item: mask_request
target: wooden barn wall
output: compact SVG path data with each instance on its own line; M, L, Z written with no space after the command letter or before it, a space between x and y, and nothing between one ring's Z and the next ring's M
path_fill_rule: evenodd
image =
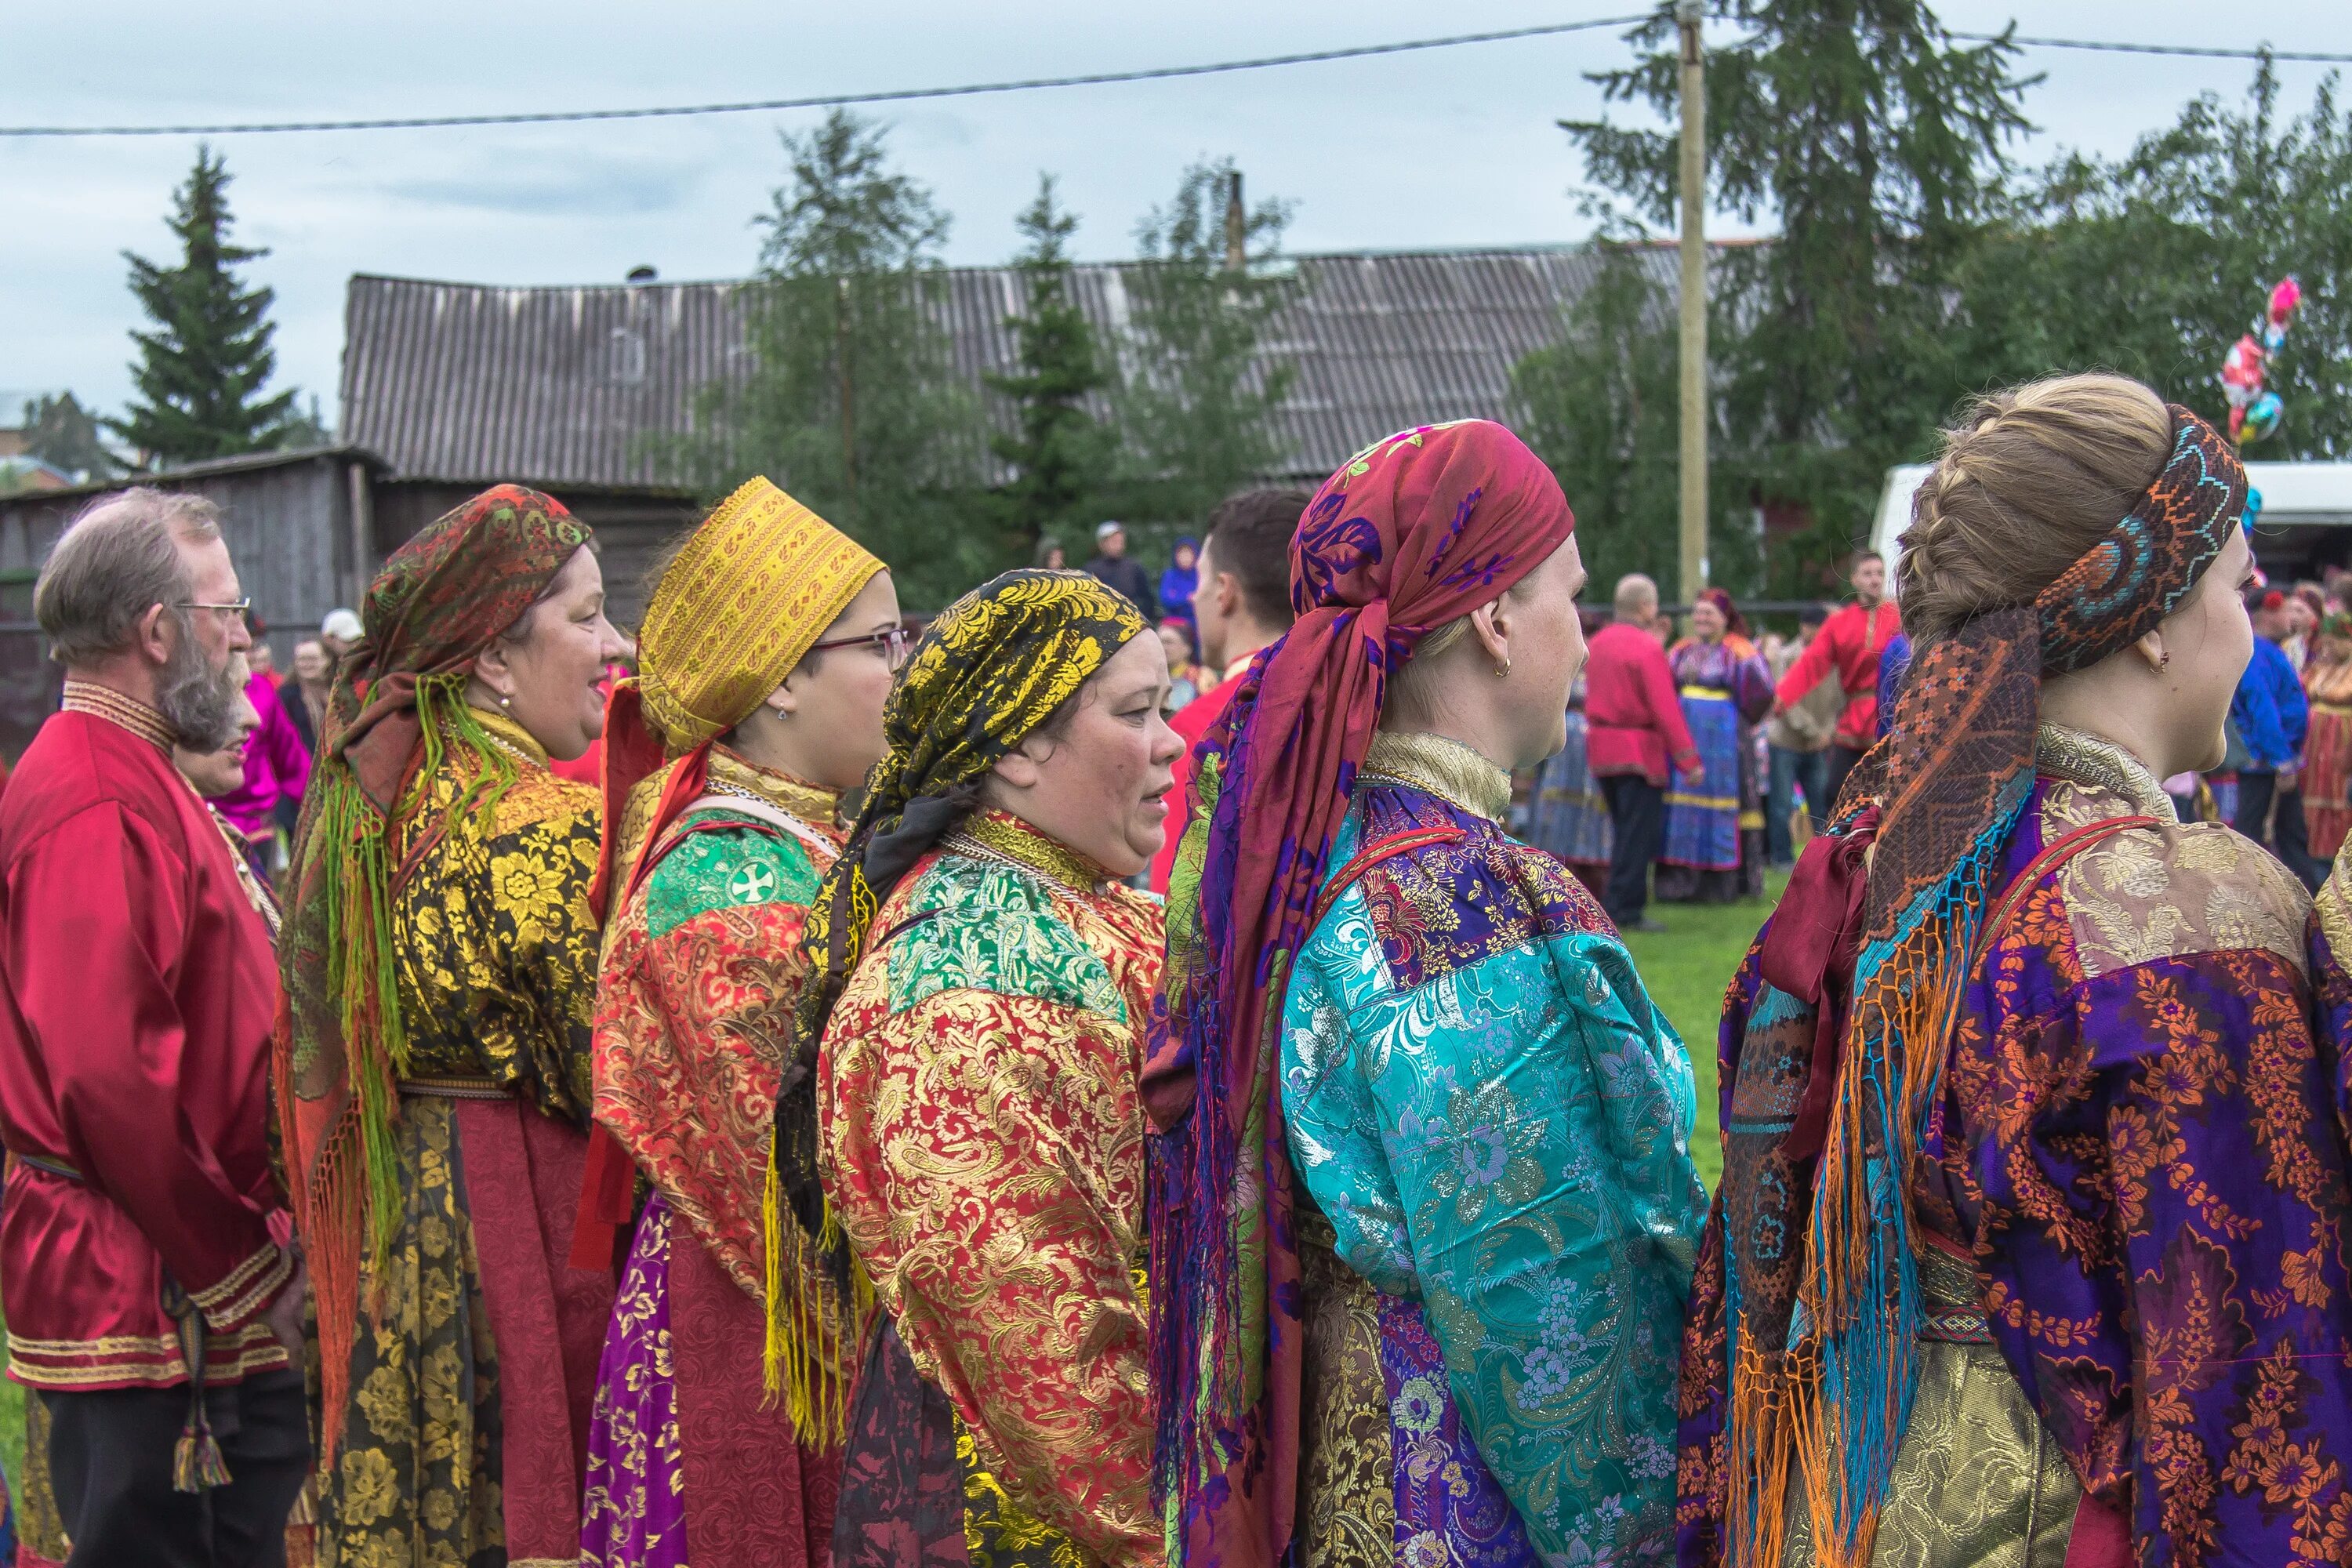
M643 613L645 575L669 540L699 521L703 509L690 498L658 493L558 485L548 491L593 531L611 616L615 624L633 632ZM442 514L457 507L484 488L476 484L408 480L378 480L373 508L379 547L388 552Z
M280 670L287 668L294 642L314 630L329 609L352 602L354 545L352 529L352 473L366 471L345 457L323 456L312 460L223 474L156 477L145 482L204 495L222 510L222 529L246 595L270 628L269 639ZM13 763L58 701L60 678L39 637L31 605L33 579L65 525L92 499L87 491L51 497L36 495L0 498L0 756Z

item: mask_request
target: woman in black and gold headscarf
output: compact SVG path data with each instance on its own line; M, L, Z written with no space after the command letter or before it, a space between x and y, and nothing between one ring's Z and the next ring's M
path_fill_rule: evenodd
M1087 1559L1114 1565L1158 1562L1160 1532L1150 1501L1150 1434L1145 1321L1135 1278L1143 1209L1143 1122L1138 1088L1146 1025L1162 954L1159 906L1121 885L1160 847L1178 740L1160 717L1170 681L1162 645L1128 601L1083 574L1018 571L999 577L945 611L919 643L885 712L890 752L875 773L853 837L810 910L809 950L823 970L803 1002L802 1040L820 1042L812 1108L780 1107L778 1139L814 1138L828 1207L881 1304L854 1398L835 1543L842 1567L897 1562L908 1530L969 1535L975 1563L1075 1544ZM795 1194L782 1225L804 1238L817 1205Z

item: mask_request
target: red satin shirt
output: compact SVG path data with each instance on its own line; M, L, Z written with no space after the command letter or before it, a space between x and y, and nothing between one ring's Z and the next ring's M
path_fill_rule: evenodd
M61 711L44 723L0 798L0 1141L12 1154L0 1203L0 1288L7 1320L10 1377L58 1391L172 1385L190 1377L174 1323L163 1306L167 1271L205 1315L207 1383L226 1383L288 1361L257 1316L287 1283L292 1266L272 1237L271 1216L283 1208L268 1147L269 1043L278 997L270 931L240 882L223 834L157 740L89 711ZM154 732L161 720L116 698L110 701Z

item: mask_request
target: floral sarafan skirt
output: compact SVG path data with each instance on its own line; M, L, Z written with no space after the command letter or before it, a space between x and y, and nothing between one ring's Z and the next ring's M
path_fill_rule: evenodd
M340 1445L320 1471L317 1557L321 1568L423 1568L426 1564L521 1568L577 1562L583 1454L596 1356L613 1297L610 1276L564 1268L584 1159L583 1137L520 1101L407 1098L397 1123L404 1209L386 1269L362 1271L361 1323L352 1347ZM498 1203L478 1211L468 1191L499 1194Z

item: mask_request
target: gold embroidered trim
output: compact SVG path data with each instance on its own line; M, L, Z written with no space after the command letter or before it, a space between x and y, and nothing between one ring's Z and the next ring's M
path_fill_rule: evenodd
M168 752L177 737L158 710L93 682L66 681L64 685L60 710L81 713L107 721L147 741Z
M6 1338L12 1375L34 1386L69 1388L137 1381L162 1383L187 1380L188 1369L176 1336L114 1336L85 1341L35 1340L10 1333ZM256 1322L225 1335L206 1335L206 1384L230 1382L245 1373L290 1364L288 1354L264 1325ZM52 1365L57 1361L98 1364Z
M2110 741L2071 727L2043 722L2037 734L2036 770L2121 795L2139 812L2167 823L2178 822L2177 814L2160 782L2138 758Z
M822 829L838 829L842 792L826 788L780 770L763 767L723 747L714 746L710 752L707 792L761 801L804 823Z
M1370 777L1401 784L1433 794L1465 809L1500 824L1507 813L1511 797L1511 774L1467 745L1433 733L1380 731L1371 740L1359 778Z
M208 1324L244 1323L255 1317L283 1289L293 1276L293 1262L290 1253L281 1252L273 1246L270 1249L272 1263L262 1275L220 1309L202 1309Z
M257 1279L271 1269L272 1265L284 1261L284 1257L274 1244L268 1244L236 1266L214 1284L202 1289L188 1291L189 1299L209 1317L222 1315L219 1310Z
M1110 879L1098 866L1011 814L989 808L975 813L944 840L942 847L950 853L1010 865L1037 873L1076 891L1092 893Z
M232 867L248 903L265 921L274 946L280 933L282 923L282 911L275 896L254 873L245 853L242 835L207 801L203 804L227 847Z

